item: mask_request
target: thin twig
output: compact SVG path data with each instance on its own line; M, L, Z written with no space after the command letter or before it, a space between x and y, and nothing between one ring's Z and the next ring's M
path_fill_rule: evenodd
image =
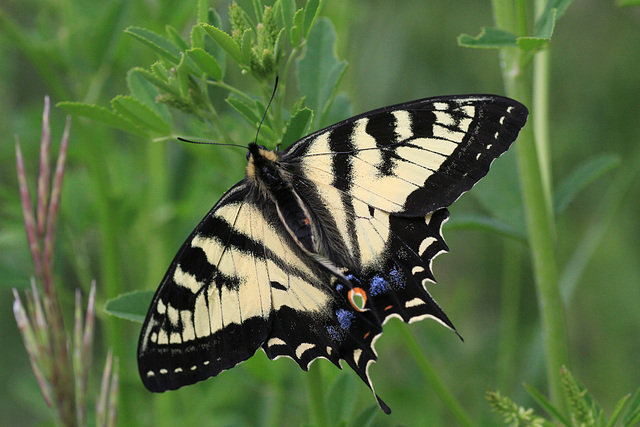
M115 427L117 419L117 397L119 389L119 377L118 373L119 367L119 361L118 356L114 358L112 373L111 384L109 396L108 418L107 423L107 427Z
M41 252L38 236L36 231L36 227L33 208L24 166L24 162L18 138L17 135L15 139L16 161L20 196L27 237L37 277L42 278Z
M105 365L103 372L100 390L100 394L96 403L96 426L105 427L107 426L108 414L106 413L109 402L109 387L111 376L112 364L113 358L111 349L109 349Z
M22 304L17 290L13 288L14 300L13 307L14 315L26 349L34 374L39 385L45 401L48 406L52 408L52 398L51 385L42 371L40 367L39 355L36 335L33 328L26 311Z

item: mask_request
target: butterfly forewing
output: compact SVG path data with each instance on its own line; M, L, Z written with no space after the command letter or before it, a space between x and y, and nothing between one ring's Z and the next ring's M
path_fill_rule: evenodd
M453 325L427 291L427 284L435 281L430 264L437 254L449 250L440 231L449 214L446 208L487 173L493 160L506 151L527 119L527 108L512 100L490 94L426 99L379 109L346 120L303 138L283 153L271 152L251 145L246 178L226 193L188 238L173 261L154 298L142 330L138 351L139 369L144 383L152 392L173 389L211 377L242 362L262 347L269 358L290 357L306 370L314 359L324 357L339 366L343 359L373 391L367 368L377 359L374 345L386 320L393 316L409 322L431 317L453 330ZM387 413L391 410L376 396L381 408Z
M385 108L352 118L307 137L295 145L285 154L285 158L299 159L301 173L325 189L326 184L347 193L349 197L361 200L369 205L393 214L412 216L424 215L451 204L488 172L491 162L506 151L526 121L527 111L522 105L508 98L485 95L475 95L467 97L448 97L427 99Z

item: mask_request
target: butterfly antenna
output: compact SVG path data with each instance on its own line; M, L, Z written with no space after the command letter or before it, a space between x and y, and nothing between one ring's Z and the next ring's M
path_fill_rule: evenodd
M183 142L195 144L208 145L229 146L242 148L246 148L246 146L240 145L239 144L225 143L216 142L200 141L191 140L181 137L177 137L177 139Z
M257 144L258 136L261 127L266 117L269 108L274 98L276 91L278 83L278 76L276 76L273 91L270 99L268 103L262 118L257 129L255 140L256 145Z

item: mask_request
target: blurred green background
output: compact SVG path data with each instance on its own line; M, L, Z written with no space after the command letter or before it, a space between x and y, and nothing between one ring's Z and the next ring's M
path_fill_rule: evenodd
M154 143L84 120L74 118L59 223L56 265L65 312L71 314L74 287L87 291L91 278L98 279L98 342L95 352L94 390L107 348L114 347L120 359L121 392L120 425L267 425L279 420L294 426L308 421L304 373L291 360L268 361L262 352L247 363L206 382L168 394L150 396L138 379L135 352L140 325L108 317L101 308L106 300L128 290L155 289L183 239L229 186L244 176L244 151L186 146L173 141ZM562 269L586 235L604 225L604 234L574 290L568 291L566 310L572 372L609 413L618 399L640 386L640 206L640 187L636 183L640 138L640 9L619 8L611 2L584 0L573 3L557 26L551 42L551 152L556 183L594 154L615 153L622 159L618 168L591 184L558 219L557 258ZM26 289L33 271L22 222L15 170L14 135L19 135L32 187L37 168L43 98L48 93L53 102L82 101L107 106L111 98L126 91L126 71L135 66L148 66L156 60L152 52L122 32L132 25L162 33L167 23L186 31L195 23L195 1L69 2L4 0L0 6L0 204L0 337L3 347L0 363L0 419L4 425L49 425L52 419L39 391L13 318L11 288ZM490 3L470 0L402 2L376 0L343 2L328 0L322 12L334 22L338 36L338 56L350 63L341 87L352 99L354 113L390 104L429 96L464 93L503 93L497 51L458 48L455 38L461 33L477 34L482 26L492 26ZM535 405L522 388L523 381L545 389L545 373L535 291L527 256L523 257L519 280L518 354L506 362L498 347L501 331L501 291L505 253L525 249L494 234L444 229L451 252L433 263L438 285L431 290L465 339L464 344L449 331L428 320L409 327L449 388L481 426L500 422L483 398L488 387L497 388L525 406ZM421 374L398 333L398 321L390 321L377 345L380 361L370 369L378 393L394 410L392 416L377 415L377 425L452 425L452 419ZM473 191L452 207L452 218L484 210ZM51 111L54 148L63 130L65 113L55 108ZM344 374L323 361L317 362L327 386ZM364 385L356 386L362 408L373 403ZM230 129L239 144L252 137L250 129ZM504 174L515 159L511 152L501 161ZM228 2L212 2L224 18ZM492 192L491 175L477 192ZM160 173L149 165L159 159L167 167Z

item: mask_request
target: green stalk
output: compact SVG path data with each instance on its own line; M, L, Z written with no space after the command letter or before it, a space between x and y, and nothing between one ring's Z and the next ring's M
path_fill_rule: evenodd
M324 398L322 379L321 365L318 363L313 363L306 375L309 401L310 415L310 420L312 425L319 427L328 425L327 415Z
M558 373L561 367L568 364L568 346L566 341L564 311L559 286L558 268L556 264L554 238L555 224L550 203L550 193L544 183L549 181L543 177L543 170L550 170L547 159L541 158L533 132L533 126L529 125L522 130L516 144L522 190L529 237L529 242L536 285L538 304L542 319L542 327L545 340L545 349L548 385L551 397L557 405L564 407L563 390ZM532 108L531 116L535 117L539 110L544 118L547 105L533 104L531 91L525 67L526 57L524 52L517 48L502 48L501 53L503 77L507 94ZM520 36L526 35L526 15L523 0L493 0L494 12L497 26ZM536 66L535 74L548 73L548 67ZM546 94L539 94L535 97L538 102L548 102ZM542 75L534 79L536 83L547 81ZM535 87L536 92L549 90L545 84L543 87ZM545 161L545 167L541 166L540 161Z
M462 426L472 427L477 425L467 413L464 408L446 386L440 378L428 359L424 354L415 338L409 330L407 325L403 324L399 329L408 348L421 370L423 374L430 384L434 391L458 422Z
M548 213L551 218L554 215L552 207L552 174L549 147L549 50L543 50L535 55L534 60L533 85L534 89L533 96L533 103L534 113L531 118L540 165L541 178L547 205L549 209ZM555 225L554 217L549 219ZM555 228L552 230L555 235Z
M521 293L520 280L522 267L523 245L519 242L505 238L503 248L503 270L502 275L500 335L496 368L497 372L497 387L504 394L509 396L514 385L516 358L520 350L518 321L520 315L519 308Z

